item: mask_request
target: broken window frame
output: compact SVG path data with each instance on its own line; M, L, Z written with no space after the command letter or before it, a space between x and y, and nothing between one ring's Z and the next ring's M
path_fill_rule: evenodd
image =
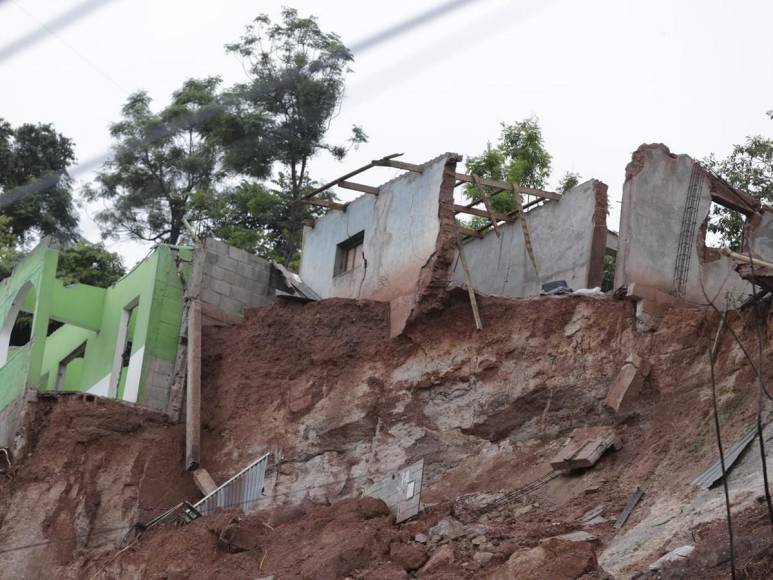
M334 277L344 275L355 270L364 263L364 237L365 231L363 230L337 245L334 270Z

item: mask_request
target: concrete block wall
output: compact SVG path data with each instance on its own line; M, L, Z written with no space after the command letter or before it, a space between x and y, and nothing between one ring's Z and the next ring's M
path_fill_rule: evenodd
M198 300L216 307L230 314L241 315L244 308L263 306L275 302L274 286L272 284L272 268L270 262L243 250L214 239L207 239L194 260L194 278L201 281L198 290Z
M170 396L170 385L172 384L174 372L174 361L168 361L149 356L146 361L145 376L141 403L145 406L159 410L166 410Z

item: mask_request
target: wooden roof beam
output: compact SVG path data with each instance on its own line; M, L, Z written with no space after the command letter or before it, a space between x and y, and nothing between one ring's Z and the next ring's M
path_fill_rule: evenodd
M397 153L386 156L379 160L375 160L368 164L342 176L333 181L327 183L304 195L302 199L308 199L336 185L340 185L340 183L373 167L382 165L394 158L402 155L402 153Z
M454 213L456 214L461 213L468 214L480 217L489 218L489 214L487 211L468 207L466 206L456 204L452 207L454 207ZM498 213L494 213L494 217L499 221L504 221L508 222L513 221L513 218L506 214Z
M374 187L344 180L337 183L338 187L375 195L378 195L380 190L378 187Z
M348 204L342 204L335 202L318 198L305 199L305 198L298 201L304 204L311 205L315 205L341 211L345 211Z
M557 193L545 191L538 189L520 185L521 184L514 184L520 193L532 195L548 199L558 200L561 199L561 195ZM513 184L507 182L481 177L477 177L478 181L480 185L497 188L501 190L508 190L512 191ZM456 172L455 176L457 180L469 183L474 183L474 176Z

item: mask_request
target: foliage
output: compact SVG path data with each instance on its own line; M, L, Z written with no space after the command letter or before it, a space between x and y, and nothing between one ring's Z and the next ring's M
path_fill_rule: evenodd
M557 189L562 195L579 184L581 177L579 173L568 171L564 175L559 181Z
M10 234L17 246L22 246L36 237L51 236L61 241L69 241L75 238L78 224L71 188L72 182L65 170L75 161L74 146L71 140L57 132L51 124L23 124L14 128L0 117L0 193L6 193L15 188L37 182L38 190L8 207L0 213L6 220L4 224L6 234Z
M109 251L101 244L93 244L83 241L75 245L66 247L60 250L57 271L57 278L61 279L65 285L80 283L105 288L112 285L125 274L125 269L118 254Z
M744 144L735 145L730 155L723 159L717 159L713 154L702 161L705 167L725 180L731 185L745 192L767 204L773 203L773 140L757 134L757 136L748 137ZM734 249L740 248L744 221L740 213L715 205L708 228L710 232L719 234L721 241Z
M466 172L483 177L517 183L522 185L537 188L544 188L551 169L551 156L545 148L539 123L536 118L529 118L513 124L503 123L499 140L496 146L489 146L481 155L469 158L466 164ZM506 213L515 210L515 200L513 192L503 192L492 198L492 206L495 211ZM480 193L475 184L469 184L465 189L465 195L472 200L479 199Z
M185 219L194 222L205 218L191 210L191 199L202 192L213 195L226 175L222 161L222 151L215 136L223 130L223 108L218 99L219 78L189 79L174 93L170 104L158 113L151 111L151 98L144 90L132 94L122 108L122 119L110 127L114 141L112 158L98 175L96 183L84 192L88 200L104 199L112 204L95 217L104 226L103 237L116 237L125 234L134 239L175 244L183 237Z
M350 148L366 141L367 137L360 127L354 126L348 145L331 145L325 141L325 135L343 97L344 81L352 55L336 34L323 32L313 17L301 18L295 10L284 8L281 23L272 23L267 15L257 17L238 42L226 46L227 50L241 58L250 78L247 82L234 86L224 97L226 116L220 136L226 151L226 164L232 170L246 176L262 178L265 171L266 159L270 156L278 166L272 189L255 185L236 188L225 203L227 209L215 230L229 231L230 239L253 245L287 265L296 260L300 249L303 220L317 213L297 201L312 184L308 172L310 160L320 151L326 151L341 160ZM224 218L234 215L235 208L249 208L249 215L230 221ZM252 227L260 228L259 232L245 232Z
M603 273L601 289L604 292L608 292L614 288L614 283L616 264L616 256L605 254L603 258Z

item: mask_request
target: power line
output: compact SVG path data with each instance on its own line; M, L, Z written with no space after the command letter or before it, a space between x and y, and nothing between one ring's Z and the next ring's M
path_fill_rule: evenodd
M68 27L84 17L99 9L104 7L113 2L115 0L85 0L64 13L0 48L0 63L17 54L31 47L36 44L48 34L53 34L58 30Z
M11 2L33 19L40 23L40 28L44 30L54 37L68 48L77 56L91 68L115 87L123 94L127 92L116 80L103 69L97 65L88 57L67 41L53 29L21 4L18 0L11 0Z
M441 4L437 5L424 12L418 14L369 37L355 42L350 46L350 50L355 53L362 53L382 43L392 39L465 6L480 0L452 0Z
M426 25L433 20L478 0L452 0L406 20L399 24L389 27L352 44L352 51L364 52L420 26ZM88 0L67 13L45 25L47 29L38 29L39 34L26 43L36 43L43 35L69 24L99 7L114 0ZM53 174L47 174L0 196L0 211L28 196L46 190L52 186ZM110 148L102 153L74 166L68 174L72 177L90 171L106 161L110 155ZM11 54L5 55L12 43L4 48L0 49L0 62ZM183 117L177 121L183 124L187 119ZM175 126L169 126L166 130L173 131Z

